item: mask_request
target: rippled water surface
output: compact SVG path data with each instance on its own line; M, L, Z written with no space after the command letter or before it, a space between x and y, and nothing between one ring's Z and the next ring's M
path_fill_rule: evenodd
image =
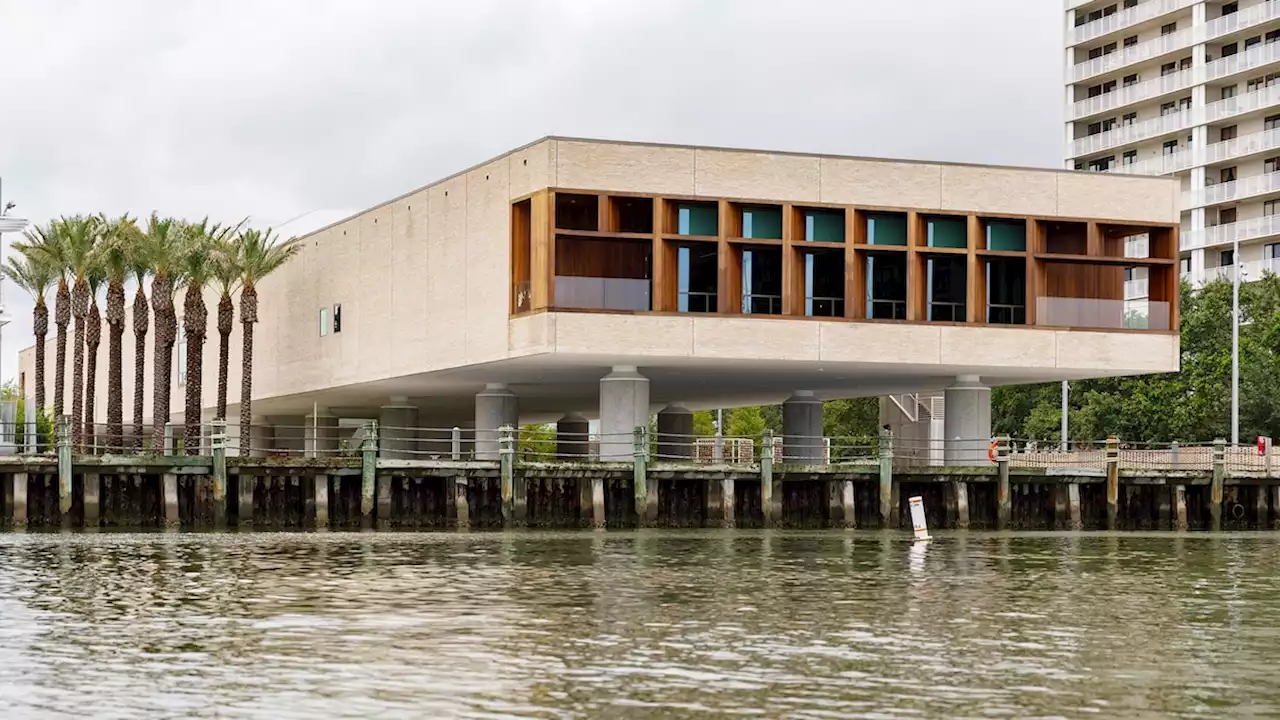
M944 535L925 547L893 533L704 532L699 533L449 534L186 534L0 535L0 718L13 717L629 717L751 715L766 717L1113 716L1280 715L1280 535Z

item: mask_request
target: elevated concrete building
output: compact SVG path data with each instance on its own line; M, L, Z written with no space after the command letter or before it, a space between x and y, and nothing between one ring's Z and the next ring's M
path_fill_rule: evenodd
M562 421L580 430L587 418L599 420L603 457L630 458L630 431L657 412L665 433L691 429L690 410L785 401L787 455L802 460L821 454L821 399L946 390L948 437L983 438L990 435L990 386L1170 371L1177 368L1179 181L1163 178L556 138L546 138L308 235L301 256L260 286L261 322L256 332L254 406L264 436L253 443L333 443L339 419L380 418L385 449L416 449L431 433L416 428L472 428L477 456L494 456L500 424ZM211 326L203 381L207 417L215 403L217 335ZM1124 273L1137 267L1151 279L1147 298L1125 300ZM173 420L180 418L184 390L179 350L173 381ZM24 383L34 377L30 350L21 355ZM105 412L105 378L98 379L98 412ZM233 404L241 367L231 363ZM133 358L132 334L125 334L125 358Z

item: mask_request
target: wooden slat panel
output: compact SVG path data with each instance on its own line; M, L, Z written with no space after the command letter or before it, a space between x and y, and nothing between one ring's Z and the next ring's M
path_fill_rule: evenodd
M662 235L665 201L661 198L655 198L653 205L653 235L651 248L652 266L652 309L656 311L671 311L676 309L675 301L678 267L668 253L668 249Z
M865 223L860 213L851 208L846 211L845 220L846 224L845 273L845 318L850 319L863 319L865 315L865 264L854 245L865 243Z
M981 224L977 215L971 214L967 218L968 232L966 275L966 321L972 323L985 322L985 274L981 271L986 267L978 258L977 251L982 241Z
M919 252L919 248L924 244L923 218L920 213L913 211L908 213L907 230L908 255L907 260L907 319L914 321L925 321L928 317L926 305L927 299L927 274L925 266L925 255Z
M795 235L794 220L794 205L784 204L782 208L782 293L782 314L790 316L802 315L804 292L802 264L793 247Z
M533 310L542 310L554 305L554 235L552 228L554 221L552 210L554 206L554 193L547 191L539 191L531 197L531 294Z
M1038 275L1039 269L1038 262L1035 258L1035 253L1042 250L1042 241L1039 233L1040 225L1036 219L1028 219L1026 231L1027 238L1026 271L1026 302L1025 313L1027 325L1035 325L1037 321L1036 316L1038 292Z

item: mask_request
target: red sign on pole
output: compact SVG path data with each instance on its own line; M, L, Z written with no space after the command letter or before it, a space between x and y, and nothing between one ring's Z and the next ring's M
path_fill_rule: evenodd
M1271 438L1263 436L1259 436L1256 441L1257 445L1257 451L1260 456L1265 456L1267 455L1271 445Z

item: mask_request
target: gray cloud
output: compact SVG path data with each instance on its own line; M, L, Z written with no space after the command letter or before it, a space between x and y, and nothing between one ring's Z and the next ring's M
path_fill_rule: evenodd
M428 2L424 0L232 0L215 3L190 0L0 0L0 178L21 214L37 220L72 212L161 212L278 224L301 215L289 228L300 233L547 134L1046 166L1062 164L1061 4L1050 0L893 0L648 0L637 2L594 0ZM9 287L4 295L15 321L4 332L3 377L15 375L17 347L30 345L30 300Z

